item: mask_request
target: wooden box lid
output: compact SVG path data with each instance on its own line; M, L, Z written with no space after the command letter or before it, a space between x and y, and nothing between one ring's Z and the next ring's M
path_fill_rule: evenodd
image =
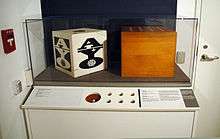
M173 30L167 28L162 26L122 26L121 29L122 32L173 32Z

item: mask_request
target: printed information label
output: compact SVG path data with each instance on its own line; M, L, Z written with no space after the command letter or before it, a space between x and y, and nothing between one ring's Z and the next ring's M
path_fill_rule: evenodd
M181 90L156 90L140 89L141 107L145 108L160 109L178 108L185 108L185 106L182 95L180 91Z

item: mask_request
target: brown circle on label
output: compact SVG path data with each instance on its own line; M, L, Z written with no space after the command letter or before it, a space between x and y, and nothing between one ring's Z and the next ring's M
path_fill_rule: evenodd
M101 95L97 93L92 93L94 94L89 94L85 99L86 101L90 103L94 103L98 102L101 98Z

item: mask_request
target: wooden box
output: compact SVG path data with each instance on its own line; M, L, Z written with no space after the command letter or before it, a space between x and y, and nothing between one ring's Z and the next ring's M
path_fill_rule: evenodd
M176 43L176 39L177 33L175 32L160 26L123 26L121 34L121 55L122 59L121 68L121 73L122 77L173 77L175 73L175 63Z
M52 32L53 40L54 55L55 67L56 69L61 71L74 77L78 77L99 71L100 71L106 68L106 45L107 35L105 30L101 30L85 28L82 28L78 29L74 29L62 30L54 31Z

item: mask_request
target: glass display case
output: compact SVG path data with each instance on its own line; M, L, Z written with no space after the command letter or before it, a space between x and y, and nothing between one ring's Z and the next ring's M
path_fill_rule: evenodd
M56 17L40 19L27 19L25 23L26 25L26 30L30 63L30 67L32 71L34 85L51 86L143 86L148 87L155 86L162 87L167 86L172 87L176 86L181 87L188 87L192 85L193 75L195 63L197 32L197 19L191 18L186 18L180 19L139 17L135 18L123 17L114 18L96 17L91 19L85 16L76 18L66 17ZM104 60L104 68L101 70L97 70L79 77L75 77L56 68L58 51L54 48L54 44L59 47L62 43L66 44L65 37L65 30L70 30L70 38L78 35L82 33L96 32L93 30L98 30L97 33L100 35L99 31L105 31L106 35L105 48L102 55ZM151 69L151 71L158 70L158 73L164 73L171 61L171 67L172 74L169 76L150 76L151 74L146 74L139 76L122 76L122 69L126 62L132 66L134 66L133 72L136 72L135 68L138 69ZM124 40L123 33L123 27L128 27L130 32L135 33L139 37L135 39L136 43L131 42L131 49L127 46L122 46L130 40ZM77 58L73 56L71 51L79 52L79 49L74 50L74 44L78 44L76 36L75 41L71 40L67 43L71 45L69 58L74 64L83 59L87 59L85 53L83 58ZM91 50L88 56L97 49L90 44L95 42L91 40L87 45L83 50ZM63 31L64 36L58 36L64 40L55 40L54 33ZM130 52L124 50L131 50L130 53L138 54L125 60L124 57ZM66 65L64 61L60 60L61 65L71 67L70 70L77 71L70 65ZM87 64L94 64L95 61L90 60ZM135 64L142 59L142 65ZM163 59L170 59L169 64ZM158 67L165 68L161 72ZM173 32L174 37L171 37L170 32ZM171 39L172 41L173 47L170 51L171 45ZM166 38L161 34L168 34ZM152 36L156 31L158 35ZM145 42L145 45L141 44L141 41ZM68 49L62 49L64 53ZM140 32L145 33L143 37ZM156 36L162 37L159 40ZM142 66L147 63L148 63L148 66ZM132 60L132 59L136 59L136 63ZM91 38L95 38L90 34ZM149 54L150 51L154 54ZM81 41L79 36L78 40ZM161 62L165 62L162 65ZM133 69L128 67L127 69Z

